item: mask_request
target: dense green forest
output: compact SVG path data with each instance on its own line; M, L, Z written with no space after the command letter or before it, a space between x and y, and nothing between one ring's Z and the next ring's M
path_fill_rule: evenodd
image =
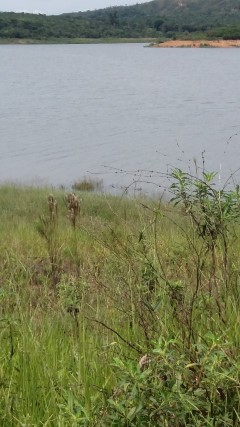
M4 39L32 39L38 40L86 38L90 39L109 38L139 38L145 37L150 38L173 37L193 37L200 32L204 33L206 37L218 37L240 39L240 5L239 0L195 0L155 0L146 3L129 6L114 7L92 11L67 14L55 16L37 15L22 13L0 13L0 37L4 42Z

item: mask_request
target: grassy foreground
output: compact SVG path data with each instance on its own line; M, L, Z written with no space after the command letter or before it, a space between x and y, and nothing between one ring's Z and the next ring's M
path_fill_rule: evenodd
M240 283L239 230L237 215L233 223L227 217L227 227L219 220L211 193L201 195L204 199L204 212L211 208L211 214L204 222L199 201L185 197L186 179L178 176L178 183L173 189L182 202L179 207L142 197L133 199L78 192L78 197L66 199L63 191L53 190L54 196L48 198L49 190L4 186L0 188L0 408L0 425L7 426L166 426L171 427L194 426L240 426L240 369L239 287ZM210 216L215 218L215 229L212 224ZM229 213L232 205L228 202Z

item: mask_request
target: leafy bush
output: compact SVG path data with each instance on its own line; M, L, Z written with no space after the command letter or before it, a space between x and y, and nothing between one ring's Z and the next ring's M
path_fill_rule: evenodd
M206 427L231 427L240 425L240 368L239 345L233 338L235 327L235 314L239 299L232 277L229 242L232 234L234 234L233 225L239 221L240 199L239 187L229 190L216 188L214 181L215 174L203 172L201 178L195 177L178 169L171 174L173 181L171 188L173 195L171 202L180 207L179 216L182 210L189 220L186 228L174 219L175 226L185 235L188 251L192 252L194 262L191 273L191 283L185 284L181 281L173 281L166 273L166 267L159 258L160 269L158 277L151 263L146 265L143 274L144 282L148 287L154 278L154 285L150 290L151 297L147 300L155 320L151 327L156 329L160 338L151 342L147 352L140 360L116 359L113 365L118 379L117 384L104 409L103 425L130 426ZM155 210L156 221L160 221L164 217ZM161 278L165 277L165 286Z
M144 366L129 361L123 362L117 358L113 364L119 381L117 386L108 402L107 413L104 417L102 425L123 426L158 426L181 427L193 426L204 427L209 426L230 427L239 425L240 397L240 357L233 361L229 353L229 343L224 342L209 332L199 341L197 345L188 352L181 345L180 339L174 339L167 341L161 339L156 343L152 352L148 357Z

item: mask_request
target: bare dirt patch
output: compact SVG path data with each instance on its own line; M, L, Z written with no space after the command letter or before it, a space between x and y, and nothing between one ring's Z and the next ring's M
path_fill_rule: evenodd
M165 42L154 45L154 47L169 48L184 47L197 48L206 47L223 48L240 47L240 40L193 40L195 41L187 40L171 40Z

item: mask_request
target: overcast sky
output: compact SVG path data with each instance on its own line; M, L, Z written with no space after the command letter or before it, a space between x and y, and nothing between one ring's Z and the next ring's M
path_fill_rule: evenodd
M143 3L151 0L0 0L0 11L28 12L33 13L58 14L68 12L73 12L98 9L111 6L122 5L130 5L138 3Z

